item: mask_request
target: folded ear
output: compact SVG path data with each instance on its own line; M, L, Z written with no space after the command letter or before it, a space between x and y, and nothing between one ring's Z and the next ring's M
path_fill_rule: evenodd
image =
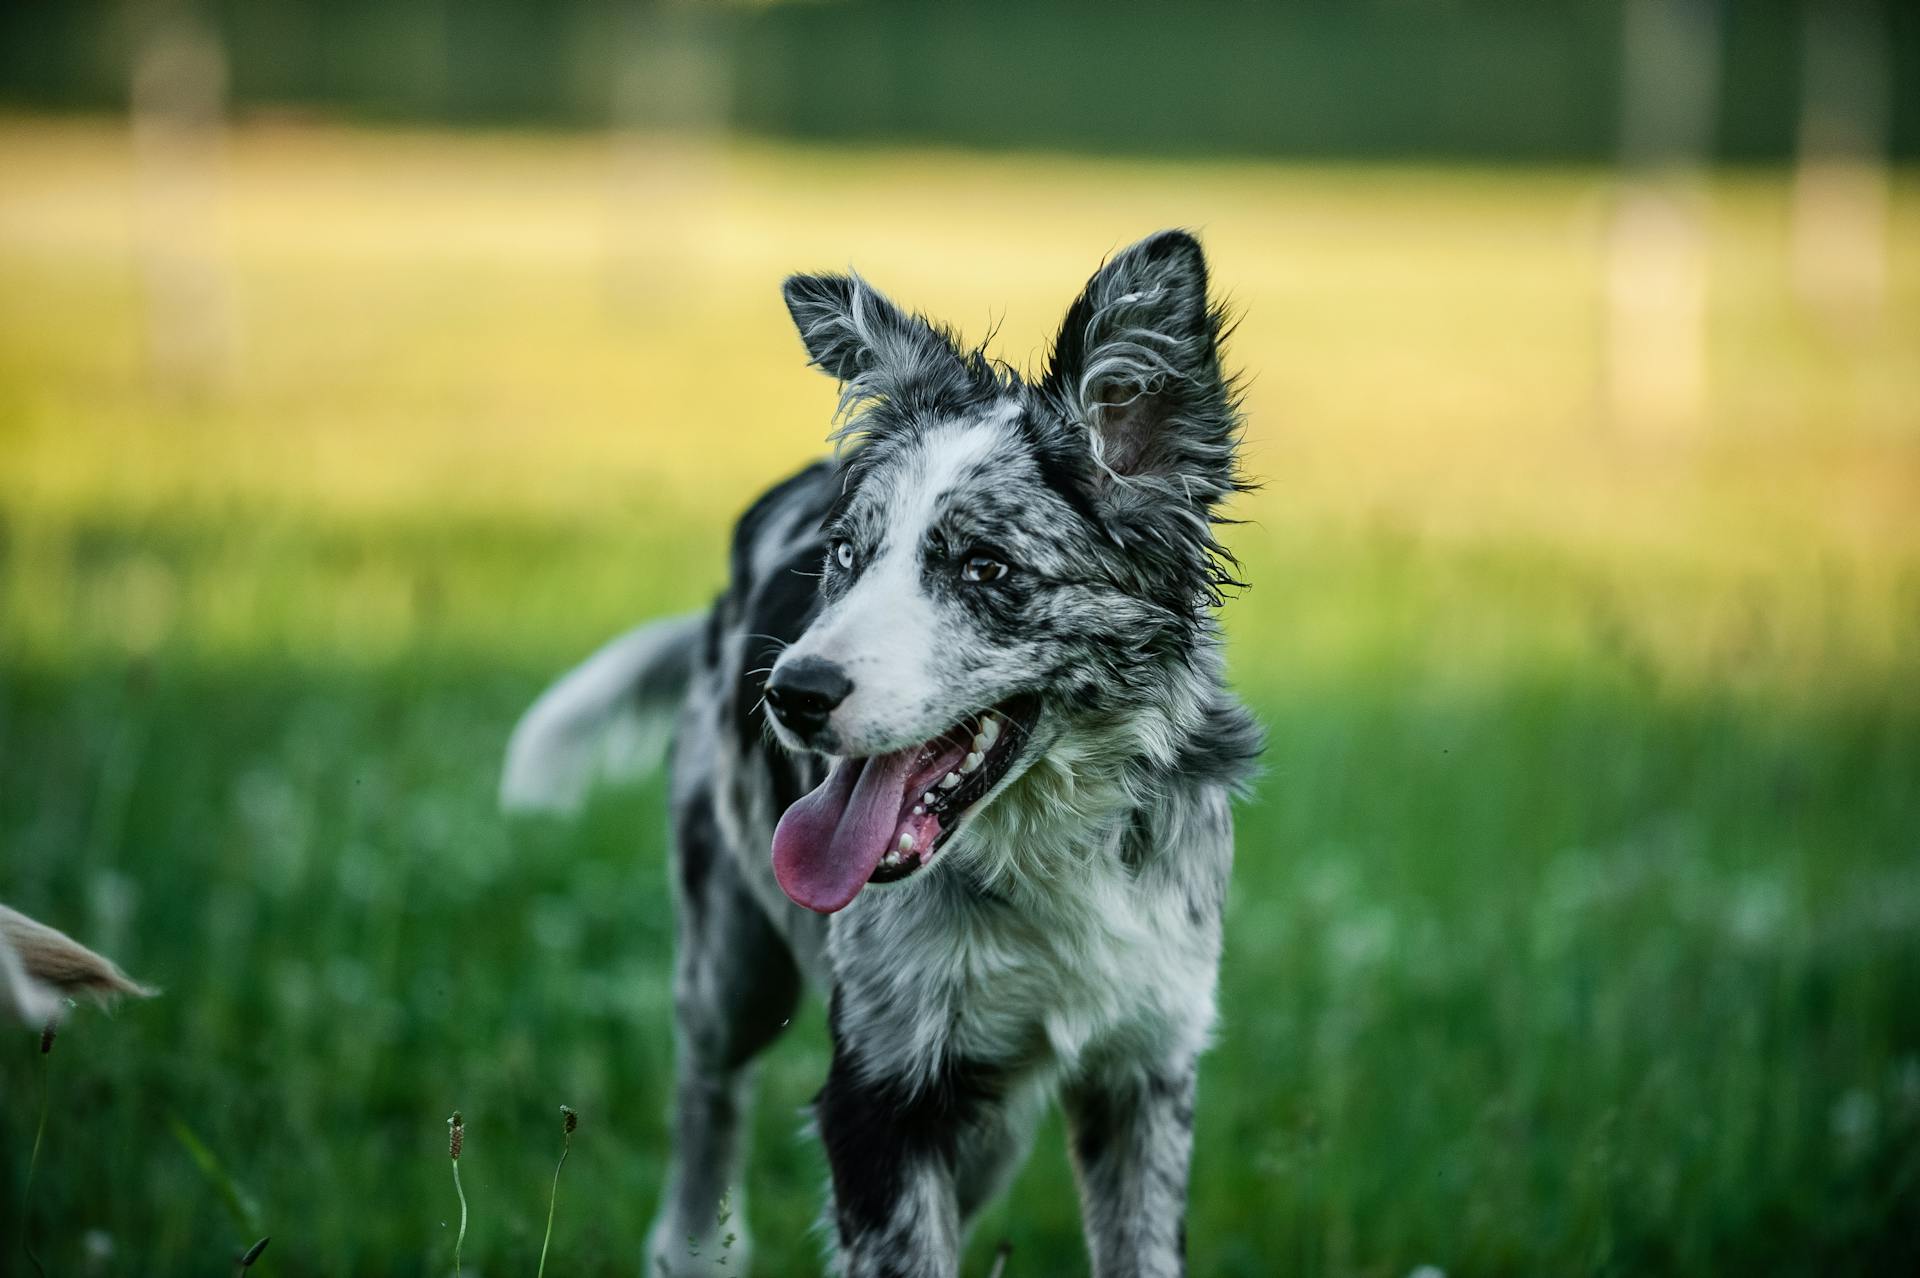
M1063 321L1042 387L1090 432L1097 469L1112 477L1173 479L1208 506L1235 486L1234 453L1238 420L1232 387L1221 371L1218 348L1223 334L1224 312L1209 302L1207 265L1199 242L1187 231L1167 230L1143 240L1110 259L1092 278Z
M964 362L949 335L918 315L906 313L855 274L790 275L781 286L786 304L813 363L846 386L861 382L865 394L889 395L900 387L938 375L964 373Z

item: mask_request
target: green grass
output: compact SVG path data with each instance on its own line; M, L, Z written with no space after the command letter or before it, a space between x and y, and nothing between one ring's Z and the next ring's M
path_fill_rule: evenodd
M531 1272L544 1229L557 1105L581 1111L551 1264L560 1273L634 1272L663 1167L670 1058L670 920L658 784L601 797L577 825L502 822L491 793L505 732L544 681L621 625L702 601L719 584L725 523L749 495L817 446L832 392L800 364L770 285L786 268L845 263L977 332L1007 305L1000 350L1024 359L1099 252L1156 223L1198 220L1247 313L1235 351L1253 369L1251 458L1266 484L1233 537L1256 588L1228 608L1234 673L1271 732L1265 777L1242 813L1217 1046L1204 1072L1190 1229L1196 1274L1398 1275L1911 1272L1920 1255L1920 339L1920 197L1896 182L1890 310L1856 345L1822 335L1785 297L1782 181L1734 173L1714 183L1714 395L1708 420L1677 436L1624 431L1595 408L1595 174L1153 166L730 148L632 208L644 306L609 291L605 156L589 140L250 129L227 144L217 242L239 341L208 384L172 385L147 369L128 155L104 126L0 124L0 898L96 943L164 997L68 1023L51 1057L56 1102L35 1179L32 1236L51 1273L214 1272L270 1233L257 1273L450 1272L458 1211L446 1165L446 1115L466 1115L467 1273ZM766 1060L746 1209L762 1274L812 1268L823 1167L800 1122L828 1056L817 1004ZM1011 1196L982 1223L968 1273L1011 1238L1010 1278L1075 1272L1085 1263L1057 1122ZM19 1239L39 1042L0 1035L0 1239Z

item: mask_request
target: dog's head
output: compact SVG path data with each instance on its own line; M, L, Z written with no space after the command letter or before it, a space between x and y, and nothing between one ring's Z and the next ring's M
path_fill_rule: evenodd
M1204 683L1213 678L1212 617L1233 563L1214 536L1221 503L1240 486L1235 459L1239 422L1233 385L1220 368L1223 311L1209 299L1206 260L1192 235L1168 230L1126 249L1097 272L1068 311L1044 375L1031 382L958 345L950 332L899 308L854 275L792 276L785 299L814 363L843 384L845 491L829 516L819 615L774 665L765 691L776 733L787 746L839 757L827 781L785 813L774 842L775 871L793 900L824 913L844 907L866 884L899 881L918 871L1052 753L1060 781L1100 769L1110 776L1142 756L1167 762L1196 722Z

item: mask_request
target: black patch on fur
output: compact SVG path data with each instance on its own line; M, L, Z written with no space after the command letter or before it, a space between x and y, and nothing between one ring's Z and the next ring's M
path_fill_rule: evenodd
M828 503L838 487L834 480L836 469L833 463L823 460L811 464L763 493L741 516L735 526L731 550L731 579L733 591L749 592L756 583L752 567L754 552L761 540L769 534L774 517L793 507L827 509L819 494L828 494Z
M683 1040L707 1068L725 1074L740 1068L778 1037L789 1022L799 998L801 978L791 952L747 888L738 863L725 846L714 814L712 792L703 787L682 804L675 815L676 851L679 879L676 999L692 997L715 1001L694 1009L682 1008L679 1019Z
M747 632L772 638L748 640L737 686L737 703L742 709L735 725L742 741L752 743L766 761L776 811L783 811L812 788L809 765L777 744L766 724L762 688L779 653L805 630L819 606L817 575L824 551L823 541L812 540L775 569L754 595L744 619Z
M876 1082L865 1080L839 1029L839 997L836 993L829 1014L836 1048L828 1079L815 1100L814 1110L832 1174L837 1222L843 1244L851 1246L857 1236L886 1225L914 1167L930 1161L952 1168L963 1131L1003 1094L1004 1078L999 1067L963 1060L949 1060L934 1079L917 1088L898 1078Z
M783 560L750 592L741 616L741 629L747 634L735 686L735 726L741 741L750 742L765 734L764 686L777 657L804 631L818 610L818 575L824 542L811 541Z
M1104 1159L1119 1128L1137 1121L1135 1105L1169 1106L1173 1119L1182 1129L1191 1132L1194 1120L1193 1094L1194 1084L1191 1074L1175 1078L1155 1073L1118 1091L1091 1082L1070 1088L1064 1096L1069 1112L1073 1151L1082 1168L1092 1168Z
M763 495L736 525L731 560L733 578L725 606L728 627L745 635L738 669L726 672L730 680L729 710L733 733L744 750L757 753L767 769L777 810L782 811L811 788L807 764L782 750L770 736L762 700L765 681L779 654L805 630L819 609L819 578L827 547L821 524L840 487L838 467L823 461L806 468ZM763 577L753 571L764 540L777 535L795 537L792 550Z
M1255 774L1265 742L1264 733L1249 711L1233 700L1223 697L1208 708L1204 725L1185 739L1174 763L1174 773L1188 779L1225 785L1236 790L1242 790Z
M1075 1156L1082 1169L1096 1166L1105 1158L1114 1130L1115 1115L1107 1091L1096 1087L1077 1088L1067 1099L1070 1106L1071 1136Z
M1171 1105L1174 1119L1184 1130L1191 1131L1194 1120L1193 1096L1194 1090L1194 1079L1189 1073L1174 1080L1156 1073L1148 1078L1147 1093L1154 1101Z
M724 593L716 599L707 616L707 623L703 633L702 664L706 669L717 671L721 661L722 650L721 646L726 627L725 623L728 612L728 596Z
M724 886L724 896L716 890L715 910L726 914L731 923L721 941L731 949L736 970L745 978L744 987L732 993L726 1038L720 1064L728 1072L747 1065L786 1030L799 1003L803 982L792 952L761 909L730 860L718 879Z
M679 807L674 819L675 847L683 908L687 911L693 925L697 926L707 907L706 890L714 865L725 854L713 808L711 789L703 785Z
M1034 457L1040 479L1105 540L1111 540L1092 496L1095 484L1092 461L1084 440L1074 440L1056 426L1051 428L1044 425L1030 412L1022 412L1016 422L1016 428Z

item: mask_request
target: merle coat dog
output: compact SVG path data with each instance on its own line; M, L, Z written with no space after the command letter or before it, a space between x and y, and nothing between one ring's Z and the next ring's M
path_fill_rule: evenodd
M736 1181L751 1061L785 1026L804 984L828 993L834 1058L813 1110L831 1169L834 1262L852 1277L955 1275L966 1224L1018 1167L1043 1104L1064 1104L1095 1274L1161 1276L1184 1272L1184 1215L1197 1063L1213 1025L1223 899L1233 851L1229 796L1251 773L1260 734L1224 684L1216 611L1235 564L1216 537L1223 502L1239 488L1237 393L1221 366L1222 321L1198 242L1173 230L1112 257L1069 309L1043 376L1027 381L849 275L792 276L784 297L813 362L842 385L839 452L766 493L738 522L728 589L708 613L651 624L614 642L543 695L515 731L501 788L508 807L571 806L598 772L635 766L638 727L678 712L670 783L679 921L677 1150L647 1259L648 1274L740 1272L742 1246L724 1247L716 1216Z

